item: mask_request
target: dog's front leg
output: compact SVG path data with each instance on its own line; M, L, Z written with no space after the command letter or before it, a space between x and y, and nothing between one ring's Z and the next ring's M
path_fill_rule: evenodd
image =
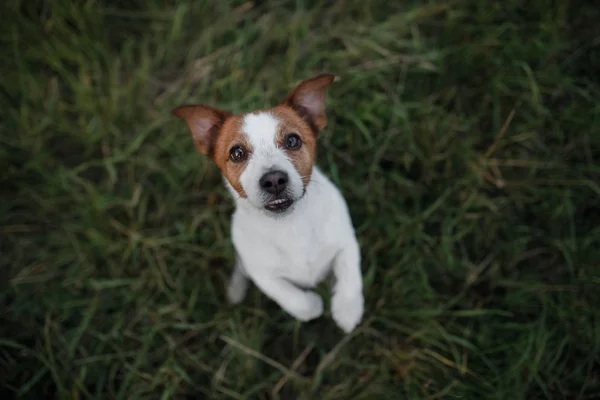
M254 283L270 298L280 305L280 307L297 319L304 322L314 319L322 315L323 311L323 302L320 296L313 292L300 289L288 281L282 278L267 276L258 276L253 278Z
M360 251L358 243L353 236L337 255L333 263L333 271L336 281L333 294L331 307L332 317L340 328L347 333L351 332L360 322L363 314L364 303L362 287L362 278L360 266Z

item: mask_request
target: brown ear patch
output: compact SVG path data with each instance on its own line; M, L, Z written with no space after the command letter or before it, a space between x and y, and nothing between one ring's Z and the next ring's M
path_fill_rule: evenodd
M269 110L280 122L279 128L275 139L277 146L284 151L300 175L305 188L310 181L311 176L316 156L316 136L307 122L297 114L297 112L288 106L284 105L280 105ZM302 146L296 150L287 149L285 145L285 141L288 135L293 133L297 134L302 140Z
M289 106L301 116L309 125L315 134L319 132L327 125L326 110L326 88L335 80L335 75L329 74L321 74L312 78L302 81L286 98L283 103Z
M185 120L191 132L195 144L199 152L209 157L213 158L213 150L219 134L219 130L231 113L223 110L204 105L183 105L172 110L171 113L177 117Z
M229 112L208 106L202 105L184 105L171 110L172 114L185 120L191 132L195 144L199 152L213 159L216 164L238 194L242 197L247 197L240 182L240 177L244 170L247 161L234 162L229 159L229 154L232 147L236 145L242 146L249 156L252 150L246 137L241 131L242 120L240 116L234 116Z

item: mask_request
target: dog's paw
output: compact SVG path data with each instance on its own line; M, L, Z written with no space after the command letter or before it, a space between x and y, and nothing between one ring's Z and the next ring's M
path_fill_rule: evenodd
M360 322L363 316L364 302L362 291L351 295L341 292L333 294L331 309L332 317L338 326L346 333L350 333Z
M240 291L240 290L233 285L230 284L227 289L226 293L229 304L233 305L237 305L241 303L245 297L245 292Z
M319 317L323 314L324 309L323 302L322 298L314 292L306 292L306 296L301 307L299 307L295 310L294 317L302 322L306 322Z
M233 274L233 275L227 287L226 295L229 303L233 305L237 305L243 301L246 295L248 288L248 279L240 274Z

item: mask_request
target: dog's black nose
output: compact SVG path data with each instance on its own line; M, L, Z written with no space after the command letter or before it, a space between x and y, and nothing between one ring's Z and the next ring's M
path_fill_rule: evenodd
M260 180L259 183L262 189L269 193L276 195L282 193L285 189L287 185L288 181L288 176L286 172L280 171L272 171L263 175Z

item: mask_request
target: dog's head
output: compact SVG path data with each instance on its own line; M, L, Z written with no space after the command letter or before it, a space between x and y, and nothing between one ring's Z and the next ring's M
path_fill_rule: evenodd
M334 81L334 75L322 74L302 82L285 99L281 104L271 108L238 115L205 105L183 105L171 111L176 116L186 120L191 132L198 151L214 160L229 184L231 190L254 207L274 213L283 213L304 195L307 186L310 181L315 158L317 134L326 126L325 103L325 89Z

